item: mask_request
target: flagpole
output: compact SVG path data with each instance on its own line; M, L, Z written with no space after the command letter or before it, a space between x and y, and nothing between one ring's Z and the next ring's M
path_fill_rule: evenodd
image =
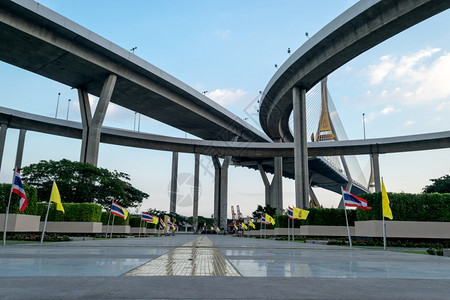
M291 225L292 231L292 242L295 242L295 219L292 219L292 227Z
M383 234L383 247L385 251L386 249L386 228L384 212L383 201L382 199L382 218ZM382 183L383 181L383 177L381 177ZM382 198L383 200L383 195Z
M263 225L262 227L263 223L262 225L262 220L261 218L260 231L260 239L262 239L262 229Z
M383 222L382 221L383 229L383 240L384 250L386 250L386 229L385 218L383 214L383 220L382 218Z
M6 241L7 223L8 217L10 205L12 195L13 187L15 179L15 177L17 170L17 166L14 170L14 174L13 175L11 187L8 203L5 214L4 226L3 239L3 245L6 245Z
M110 238L112 238L113 233L113 229L115 217L115 215L113 215L113 218L111 227L111 231Z
M108 220L107 227L105 235L106 240L108 237L107 238L109 227L110 222L111 210L113 202L113 201L112 199L111 203L109 215Z
M290 242L290 224L289 211L288 214L288 242Z
M264 228L264 239L266 239L266 230L267 224L263 224L265 225Z
M344 209L346 221L347 230L348 234L349 242L350 249L352 249L352 243L350 231L349 227L347 214L346 211L345 202L344 204Z
M140 223L139 232L139 236L138 237L140 238L141 233L142 219L141 219Z
M40 244L44 243L43 242L44 237L46 229L47 222L49 211L51 199L53 192L54 187L55 185L55 181L53 181L52 187L49 199L47 211L45 219L44 224L43 230L41 236Z

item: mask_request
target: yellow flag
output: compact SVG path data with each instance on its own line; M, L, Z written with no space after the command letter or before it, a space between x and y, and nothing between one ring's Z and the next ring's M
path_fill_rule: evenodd
M273 225L275 225L275 221L270 215L266 214L265 216L266 222L269 222Z
M309 213L309 211L308 210L304 210L296 207L292 207L293 209L293 218L296 219L301 219L306 220Z
M219 232L220 232L220 228L218 227L216 227L216 231Z
M152 216L152 222L150 222L148 223L154 224L158 224L159 220L159 218L155 216Z
M301 217L301 209L294 206L292 207L293 213L293 219L300 219Z
M393 218L392 212L389 203L389 199L387 194L386 189L384 185L384 181L382 179L382 204L383 216L392 220Z
M309 213L309 211L307 210L300 209L300 219L306 220Z
M63 212L64 214L64 209L62 203L61 204L61 199L60 194L58 188L56 184L56 182L53 183L52 192L50 198L51 201L57 204L56 209Z
M246 230L248 230L248 228L246 224L242 223L241 223L243 228Z
M249 226L253 228L254 230L255 228L255 224L251 221L249 221Z

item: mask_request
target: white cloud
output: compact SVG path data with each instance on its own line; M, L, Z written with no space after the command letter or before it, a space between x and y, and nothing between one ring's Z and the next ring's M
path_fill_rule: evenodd
M377 65L371 65L368 67L369 79L370 83L374 85L381 83L383 80L395 66L395 64L391 56L387 55L380 58L380 63Z
M415 121L413 121L409 120L405 122L404 125L406 127L407 127L411 126L415 124Z
M371 89L371 94L365 94L368 96L379 95L377 101L381 101L385 103L386 101L407 104L416 104L427 103L448 98L450 95L449 73L450 65L450 53L442 53L442 50L438 48L427 48L412 54L403 56L399 58L389 55L381 57L379 63L375 65L370 65L367 69L367 74L369 82L373 86ZM377 87L382 88L382 90L375 92ZM439 57L435 54L441 54Z
M438 111L443 111L450 110L450 102L444 102L442 103L441 103L434 109Z
M217 89L213 91L206 94L207 96L216 102L221 105L228 105L239 101L244 99L248 93L245 91L241 89L236 89L231 88L227 89Z
M393 106L388 105L388 106L384 108L381 112L381 114L382 114L386 115L391 113L395 111L393 110L395 110Z

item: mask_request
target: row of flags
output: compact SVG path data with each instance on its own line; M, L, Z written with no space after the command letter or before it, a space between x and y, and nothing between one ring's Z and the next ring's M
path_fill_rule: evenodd
M160 229L163 229L167 227L171 228L175 231L178 227L178 225L174 222L172 222L169 217L167 224L165 223L163 219L145 212L141 212L141 222L145 222L153 224L158 224ZM113 201L111 206L110 213L121 218L126 219L128 218L129 214L126 209L121 206L117 203Z

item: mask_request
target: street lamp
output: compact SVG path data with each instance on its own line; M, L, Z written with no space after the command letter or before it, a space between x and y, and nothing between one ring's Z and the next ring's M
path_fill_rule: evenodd
M365 124L365 113L362 114L363 122L363 129L364 139L366 139Z
M57 103L55 115L55 118L57 118L59 104L60 96L61 93L59 92L58 94Z
M71 99L68 99L68 104L67 111L66 120L68 120L69 112L70 105Z

